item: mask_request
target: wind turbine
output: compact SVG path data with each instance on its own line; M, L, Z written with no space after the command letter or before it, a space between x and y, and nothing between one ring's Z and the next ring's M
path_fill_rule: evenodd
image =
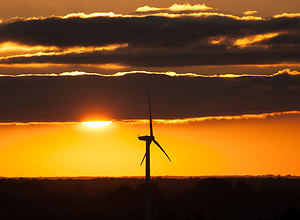
M148 87L148 91L149 111L149 115L150 135L148 136L139 136L138 139L142 141L146 141L146 152L144 156L140 165L142 165L143 162L146 157L146 167L145 178L146 188L145 207L145 219L147 220L151 220L151 196L150 191L151 193L150 176L150 144L153 142L160 148L167 157L171 163L171 161L170 158L157 141L156 141L154 136L153 135L152 118L151 111L150 94L149 89Z

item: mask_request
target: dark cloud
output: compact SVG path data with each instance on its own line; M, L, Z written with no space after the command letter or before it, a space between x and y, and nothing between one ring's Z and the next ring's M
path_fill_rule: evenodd
M260 34L283 31L299 31L300 18L275 18L267 20L238 20L234 18L221 16L212 16L202 17L184 16L172 18L159 16L149 16L145 17L100 17L86 18L72 17L66 19L55 17L45 19L29 20L17 20L12 22L4 23L0 26L0 42L11 41L29 45L41 45L65 47L76 46L101 46L109 44L122 43L128 43L132 45L162 46L166 47L171 45L179 46L197 42L202 39L209 37L227 36L233 38L245 37L249 35Z
M52 63L75 64L95 64L116 63L129 66L153 66L179 66L212 65L259 64L299 63L300 35L300 17L287 18L289 17L272 18L264 20L239 20L233 17L219 16L215 15L202 17L182 16L173 18L158 16L136 17L101 17L85 18L73 17L65 19L54 17L44 19L11 21L0 25L0 42L12 41L28 45L56 46L62 48L77 46L104 46L112 44L126 44L130 46L120 48L113 51L101 51L74 53L70 53L62 55L40 55L12 57L1 59L0 63L10 64L15 63ZM235 44L236 40L255 35L262 35L269 33L276 33L280 34L259 42L254 42L246 47L240 47ZM215 45L211 42L220 40Z
M40 63L74 64L103 64L112 63L136 67L166 67L185 66L208 65L220 65L269 64L292 63L296 64L300 62L300 50L296 50L293 46L290 51L285 51L280 48L276 51L268 50L246 49L236 51L236 50L231 51L227 50L223 52L214 51L212 46L212 50L205 53L197 53L196 51L171 53L166 51L154 51L150 47L148 51L141 51L137 52L133 49L113 51L111 52L106 51L104 52L99 51L95 52L81 53L79 54L75 53L64 55L41 55L30 57L19 57L4 59L0 62L5 64Z
M280 46L285 47L290 46L295 47L296 45L297 49L299 49L300 35L300 31L299 33L291 34L284 34L284 33L269 39L265 40L264 40L259 44L275 47Z
M253 76L234 78L177 76L173 77L167 75L147 74L136 73L117 77L93 76L81 76L39 77L35 76L27 77L0 77L0 122L55 121L81 121L88 115L105 116L116 120L147 118L148 111L147 102L147 85L151 90L154 118L161 118L165 119L223 115L233 115L284 111L295 110L300 110L300 75L281 74L271 77Z

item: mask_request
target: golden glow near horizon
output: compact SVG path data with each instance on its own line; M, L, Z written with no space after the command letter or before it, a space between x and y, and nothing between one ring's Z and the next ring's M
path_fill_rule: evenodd
M83 122L81 123L91 128L101 128L106 126L112 123L112 121L85 121L87 122Z
M172 159L172 164L167 160L164 155L155 145L151 145L151 163L153 176L162 176L166 175L177 176L226 175L263 175L267 174L282 175L300 175L300 162L298 157L300 153L298 137L298 132L300 128L300 114L287 114L285 115L276 115L259 119L255 118L236 120L217 120L199 121L177 124L169 124L153 123L154 133L157 140ZM0 171L0 176L9 177L66 176L144 176L144 167L139 165L144 154L144 144L137 139L139 134L149 134L149 127L147 123L135 124L115 122L103 129L87 129L80 123L52 125L48 124L21 126L9 125L0 127L0 158L1 162Z

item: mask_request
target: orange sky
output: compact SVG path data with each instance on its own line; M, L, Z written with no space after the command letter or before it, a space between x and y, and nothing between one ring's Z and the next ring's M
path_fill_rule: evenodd
M171 164L161 151L153 144L151 150L151 171L153 176L162 176L166 175L177 176L226 175L263 175L267 174L282 175L300 175L299 148L299 139L298 132L300 128L300 115L287 115L256 119L228 120L199 122L180 124L160 124L154 123L154 134L156 138L171 158ZM19 176L27 177L34 176L144 176L144 166L139 166L145 150L144 142L138 141L137 136L148 134L148 124L134 124L115 122L106 127L95 129L87 127L81 124L67 125L54 125L0 126L0 137L1 141L0 156L1 165L0 170L0 176L12 177Z
M0 14L0 176L9 177L108 176L143 176L145 168L139 165L144 155L145 144L136 138L149 133L148 123L130 123L136 119L143 119L148 114L144 96L147 84L152 90L154 115L162 119L191 118L190 122L154 123L154 135L171 158L171 163L154 144L151 149L151 171L154 176L253 175L300 175L299 149L300 109L299 101L300 93L300 44L299 40L300 0L277 1L271 0L207 0L202 2L195 0L159 0L112 0L108 1L88 0L54 0L50 1L30 0L12 0L1 3ZM85 126L79 122L100 115L107 120L115 120L111 125L96 129ZM248 114L261 114L250 120ZM48 123L64 120L68 123ZM37 124L25 124L37 120ZM235 116L228 121L227 115ZM24 124L8 124L16 122Z

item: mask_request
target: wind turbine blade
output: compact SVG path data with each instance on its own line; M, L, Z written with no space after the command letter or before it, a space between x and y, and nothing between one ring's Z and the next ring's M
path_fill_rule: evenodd
M141 162L140 167L142 165L144 160L146 156L146 152Z
M163 152L167 157L171 163L171 160L167 154L156 140L153 140L153 141Z
M152 119L151 108L150 95L150 91L148 86L148 93L149 107L149 114L150 128L150 136L153 136Z

